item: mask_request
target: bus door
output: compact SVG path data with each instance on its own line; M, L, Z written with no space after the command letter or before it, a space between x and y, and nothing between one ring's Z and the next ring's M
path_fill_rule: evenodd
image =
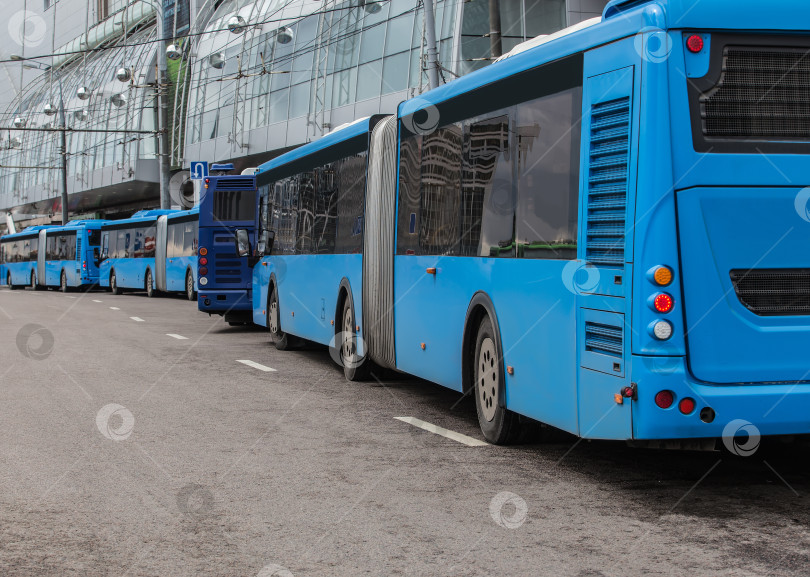
M47 241L46 236L47 230L44 229L39 231L38 236L38 249L36 271L37 269L37 284L41 286L46 286L46 267L45 263L47 256Z
M163 215L158 217L156 225L155 254L155 278L156 290L165 292L167 290L166 269L167 243L167 216Z
M583 105L578 266L570 271L570 285L578 295L577 342L579 353L578 403L579 411L579 436L591 438L632 439L632 400L617 396L629 385L630 317L627 295L631 294L633 252L632 247L635 196L639 106L638 101L640 69L632 64L638 57L631 39L585 54L585 78Z

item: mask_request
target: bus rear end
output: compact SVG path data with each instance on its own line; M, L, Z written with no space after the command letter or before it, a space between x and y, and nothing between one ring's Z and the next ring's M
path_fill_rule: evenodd
M633 248L633 391L633 432L636 439L810 434L810 173L807 169L810 150L810 37L805 24L810 18L810 4L802 0L786 0L768 5L753 0L698 3L670 0L658 16L666 31L646 31L640 63L644 83L640 88L641 120Z
M200 201L198 279L198 307L200 311L223 316L229 323L248 323L252 320L251 297L251 272L246 259L239 258L235 250L235 229L247 229L251 246L255 246L255 228L257 204L256 178L250 175L210 176L204 180Z

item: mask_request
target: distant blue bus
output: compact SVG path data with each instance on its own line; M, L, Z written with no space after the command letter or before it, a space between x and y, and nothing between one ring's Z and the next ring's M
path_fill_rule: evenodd
M806 82L810 2L783 0L774 11L753 0L612 0L601 18L520 45L502 60L399 105L396 116L363 120L264 164L256 175L261 197L268 206L258 224L270 250L253 269L254 322L268 326L279 349L297 337L335 346L349 378L361 376L372 364L397 369L473 396L483 436L493 444L515 440L524 416L586 438L644 441L672 440L691 446L752 431L762 435L810 434L810 268L810 218L807 159L810 148L810 83Z
M32 226L21 232L3 236L0 240L0 278L12 291L27 286L35 290L39 288L37 272L37 264L39 253L39 240L40 232L53 227L49 225L43 226Z
M98 284L99 276L98 262L100 250L101 227L107 221L94 219L70 221L64 226L47 228L39 232L39 246L46 249L39 251L37 267L37 283L42 288L51 288L58 287L63 293L76 288L90 288Z
M160 292L179 292L185 294L189 300L194 300L196 288L198 209L188 211L158 210L140 211L128 219L110 222L101 227L101 240L100 285L109 289L114 295L126 290L145 291L150 298Z
M200 212L198 276L199 281L198 309L203 312L220 315L228 322L234 324L250 323L252 319L251 270L246 259L239 259L236 253L234 232L237 228L245 230L251 243L255 242L255 225L257 206L256 178L251 175L226 175L206 177L200 200Z

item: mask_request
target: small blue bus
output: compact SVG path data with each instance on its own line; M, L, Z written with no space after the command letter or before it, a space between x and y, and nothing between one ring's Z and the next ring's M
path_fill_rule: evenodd
M63 293L76 288L91 288L98 284L99 276L98 262L100 255L101 226L107 221L94 219L69 221L67 225L43 229L39 234L39 246L45 246L45 251L39 251L37 267L37 283L42 288L59 288Z
M246 259L239 258L236 252L234 234L237 229L245 230L251 244L255 242L255 223L257 211L257 190L255 177L249 174L212 176L204 179L199 209L200 213L198 276L199 282L198 309L203 312L220 315L231 324L243 324L252 322L251 270Z
M37 270L37 264L39 253L39 242L40 232L53 227L48 225L32 226L21 232L5 235L0 240L0 278L12 291L27 286L35 290L39 289Z
M161 292L182 292L192 301L196 292L196 263L198 219L198 209L188 211L166 210L151 210L139 211L130 218L105 224L101 231L100 285L109 289L114 295L126 290L145 291L150 298Z
M700 446L753 430L762 435L810 434L810 267L810 192L807 168L810 119L808 69L810 2L781 0L776 10L754 0L612 0L599 18L520 45L498 62L401 104L393 117L363 120L260 166L256 181L268 207L259 220L259 238L268 241L253 271L253 321L269 327L278 349L299 337L338 348L347 378L358 378L373 364L409 373L473 396L482 433L492 444L514 441L525 417L588 438Z

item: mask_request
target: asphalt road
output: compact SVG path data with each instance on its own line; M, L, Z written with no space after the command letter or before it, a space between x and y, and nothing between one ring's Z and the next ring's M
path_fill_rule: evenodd
M469 446L394 418L413 417L480 440L473 403L453 392L420 380L396 378L349 384L324 350L276 352L263 331L236 327L196 311L196 305L175 297L19 291L0 290L0 575L82 576L191 575L283 577L313 575L567 575L578 576L663 575L807 575L810 570L810 446L798 444L763 445L751 456L632 449L620 443L582 442L561 434L536 437L528 444L513 447ZM275 371L265 371L238 360L252 361Z

